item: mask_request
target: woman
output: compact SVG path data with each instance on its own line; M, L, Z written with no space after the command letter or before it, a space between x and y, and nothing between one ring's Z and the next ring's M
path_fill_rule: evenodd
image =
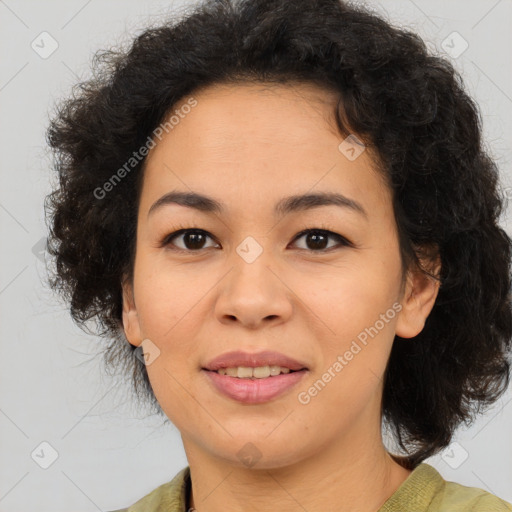
M512 511L512 505L483 490L448 482L424 460L448 446L458 425L471 419L478 408L493 403L508 387L512 324L509 293L511 241L498 224L501 208L496 165L483 150L477 110L450 63L429 53L419 36L393 27L369 11L333 0L206 1L182 19L143 32L126 53L104 52L101 60L108 65L75 96L62 104L48 131L48 142L55 152L61 187L48 196L51 253L57 258L52 285L69 299L72 316L80 325L95 318L101 327L99 334L112 340L105 358L132 371L138 397L148 401L180 430L189 465L171 480L140 499L128 511L320 510L353 511ZM391 453L382 440L382 421L392 429L402 453Z

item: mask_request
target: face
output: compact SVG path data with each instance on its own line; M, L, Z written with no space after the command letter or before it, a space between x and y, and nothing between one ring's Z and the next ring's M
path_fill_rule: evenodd
M391 192L374 166L368 151L345 139L334 130L335 94L309 85L266 86L250 84L212 86L193 95L194 104L185 99L173 109L185 113L148 153L140 199L133 281L123 284L123 320L127 340L148 352L147 372L159 404L181 433L186 450L242 466L246 456L259 458L259 467L283 467L345 443L380 441L380 411L382 380L395 334L408 338L420 332L435 300L436 288L414 273L403 276ZM297 361L306 370L248 381L204 370L213 359L234 350L252 354L270 350ZM170 192L201 194L218 203L205 202L159 201ZM287 201L290 196L317 195L316 199Z

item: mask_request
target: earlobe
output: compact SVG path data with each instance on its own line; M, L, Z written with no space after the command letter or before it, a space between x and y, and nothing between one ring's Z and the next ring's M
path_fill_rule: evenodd
M395 331L397 335L403 338L411 338L417 335L423 330L426 320L430 313L433 307L439 291L440 281L416 269L413 271L408 272L407 280L402 301L402 308L398 316ZM440 275L440 260L436 259L435 268L433 273L436 277Z
M141 345L142 339L140 325L137 310L135 305L132 282L127 281L122 282L122 298L123 304L122 317L124 330L126 338L130 344L137 347Z

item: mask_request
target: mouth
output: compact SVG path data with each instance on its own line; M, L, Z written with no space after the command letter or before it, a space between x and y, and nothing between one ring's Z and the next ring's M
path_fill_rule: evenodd
M307 370L307 368L303 368L295 370L277 365L268 365L256 367L244 366L223 367L216 370L209 370L203 367L203 370L215 372L220 375L224 375L235 378L244 379L262 379L279 376L280 375L294 373L300 371Z
M224 369L232 373L226 373L231 376L237 376L241 378L248 376L263 376L263 378L281 373L281 369L277 374L277 368L284 369L283 373L303 370L308 369L306 364L281 353L273 351L265 351L257 353L250 353L242 351L234 351L221 354L204 365L202 369L210 371L216 371ZM250 375L248 368L254 370L254 374Z
M265 351L257 353L250 353L242 351L235 351L219 355L201 368L201 373L206 376L208 383L216 393L233 400L247 404L261 404L277 398L289 391L309 373L309 369L304 363L284 354L273 351Z
M208 370L203 368L202 373L206 376L209 383L215 392L223 396L240 403L253 405L267 403L284 395L297 385L309 372L306 368L298 370L292 370L288 368L274 367L274 375L267 375L270 371L270 366L254 368L248 367L238 367L222 368L216 371ZM228 370L231 374L236 371L236 375L227 375ZM261 376L255 376L253 372L255 372ZM264 369L260 373L260 368Z

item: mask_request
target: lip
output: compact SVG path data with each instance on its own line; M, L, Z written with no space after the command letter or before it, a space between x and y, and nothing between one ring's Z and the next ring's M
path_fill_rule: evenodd
M299 382L309 371L305 369L286 374L259 379L255 378L240 378L221 375L213 371L202 369L202 371L216 390L228 397L237 401L248 404L259 404L267 402L281 395L299 383Z
M304 369L308 370L307 365L290 357L275 351L265 351L253 354L241 351L232 351L220 355L207 363L202 369L214 372L221 368L225 368L242 366L247 367L276 366L286 367L297 372ZM278 377L272 377L273 380Z

